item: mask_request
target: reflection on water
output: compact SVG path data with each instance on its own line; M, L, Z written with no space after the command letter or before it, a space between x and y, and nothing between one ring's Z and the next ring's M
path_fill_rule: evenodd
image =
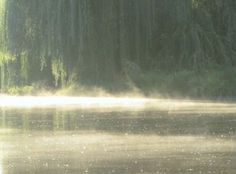
M60 130L69 131L93 131L114 133L141 134L173 135L202 135L231 136L235 135L236 129L236 117L234 113L220 114L198 114L194 113L190 114L175 114L164 111L156 111L148 110L132 112L130 111L120 111L101 112L76 109L65 110L60 108L46 109L35 108L33 109L6 109L2 110L2 114L0 116L0 124L2 128L9 129L17 129L18 132L23 131L62 131Z
M145 107L139 110L110 108L96 109L86 109L78 107L66 108L62 108L57 106L48 108L41 108L39 107L30 109L16 108L2 108L0 112L0 174L43 174L47 173L54 174L76 174L80 173L97 174L150 174L154 173L159 174L212 173L221 174L236 174L236 113L233 106L227 108L231 108L230 112L213 112L212 105L208 106L204 105L204 109L196 108L194 109L191 104L186 102L182 108L183 104L178 106L170 106L166 109ZM227 109L226 104L224 109L222 104L220 107L222 111ZM207 112L196 112L198 111L209 111Z

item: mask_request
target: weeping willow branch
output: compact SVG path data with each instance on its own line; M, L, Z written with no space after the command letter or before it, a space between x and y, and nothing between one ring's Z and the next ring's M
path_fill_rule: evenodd
M38 80L52 80L52 75L56 86L66 85L71 76L77 75L78 79L82 82L91 81L96 84L106 81L108 82L116 80L125 71L123 65L122 60L128 60L144 71L151 70L159 70L163 71L167 70L177 71L181 69L188 69L193 70L206 69L212 66L235 66L236 44L236 1L232 0L213 0L209 1L203 0L150 0L146 1L142 0L49 0L1 0L0 42L5 46L3 50L5 56L7 51L15 56L13 70L9 66L8 71L17 71L25 83L31 83ZM2 62L6 62L4 57Z

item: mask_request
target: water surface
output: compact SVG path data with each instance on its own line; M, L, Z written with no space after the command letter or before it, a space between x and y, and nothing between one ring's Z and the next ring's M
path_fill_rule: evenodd
M236 113L234 104L184 101L164 100L130 100L127 104L127 99L121 100L110 100L105 102L104 100L96 100L89 103L92 98L89 98L85 103L67 102L66 106L59 102L58 103L52 102L47 105L40 107L40 105L33 106L25 102L14 106L0 101L1 106L0 121L0 174L43 174L47 173L52 174L76 174L80 173L97 174L137 174L141 173L150 174L154 173L159 174L212 173L221 174L236 174ZM12 103L13 99L9 99L7 103Z

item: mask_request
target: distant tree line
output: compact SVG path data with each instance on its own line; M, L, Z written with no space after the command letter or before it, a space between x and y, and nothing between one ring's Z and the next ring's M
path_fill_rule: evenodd
M74 81L95 84L113 80L124 75L125 67L125 62L133 64L143 71L178 71L183 69L198 70L224 66L235 66L236 62L236 0L231 0L42 0L0 0L0 49L1 87L30 84L39 81L60 87Z

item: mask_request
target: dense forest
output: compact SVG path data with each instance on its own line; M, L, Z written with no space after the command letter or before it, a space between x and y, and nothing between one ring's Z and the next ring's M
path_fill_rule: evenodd
M0 0L0 50L1 84L2 93L13 87L21 86L29 86L37 84L53 88L59 88L67 86L73 83L83 84L91 86L116 86L121 83L130 83L140 89L145 85L149 91L159 87L161 92L171 86L170 90L176 89L183 93L189 88L193 89L190 95L197 96L201 94L212 93L211 96L236 95L234 91L236 84L234 67L236 66L236 0L85 0ZM212 89L214 85L214 92L207 89ZM208 87L202 86L207 83Z

